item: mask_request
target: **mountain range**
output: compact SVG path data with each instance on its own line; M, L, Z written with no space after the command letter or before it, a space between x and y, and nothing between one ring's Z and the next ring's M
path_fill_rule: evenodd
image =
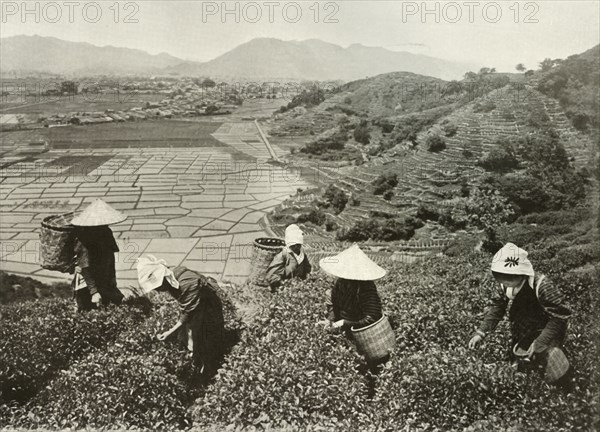
M141 50L109 46L100 47L84 42L71 42L51 37L33 36L13 36L0 39L1 54L0 65L2 72L26 73L31 72L71 75L117 75L121 74L207 76L218 78L340 80L352 80L394 71L406 71L446 79L460 79L468 70L478 70L478 66L444 60L427 56L355 44L346 48L316 39L301 41L287 41L271 38L257 38L238 46L213 60L205 62L187 61L165 53L153 55Z
M61 74L88 74L92 75L109 74L125 74L148 73L181 63L182 60L165 53L153 55L141 50L110 46L100 47L84 42L71 42L52 37L32 36L15 36L0 39L0 67L3 72L11 71L38 72Z

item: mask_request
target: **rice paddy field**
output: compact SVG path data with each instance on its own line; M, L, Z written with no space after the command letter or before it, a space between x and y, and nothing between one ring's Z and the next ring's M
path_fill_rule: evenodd
M221 147L225 145L211 135L223 124L216 122L191 122L172 120L157 120L155 121L147 121L104 124L55 128L48 129L47 135L50 145L57 149L102 147L103 148L115 148L140 147L148 148L161 147Z
M108 110L120 111L143 106L148 102L158 102L166 98L165 94L135 94L126 92L121 94L109 93L85 96L81 95L71 96L42 96L40 95L28 96L18 94L14 95L3 96L0 100L0 113L7 114L27 114L50 115L57 113L74 112L96 112Z

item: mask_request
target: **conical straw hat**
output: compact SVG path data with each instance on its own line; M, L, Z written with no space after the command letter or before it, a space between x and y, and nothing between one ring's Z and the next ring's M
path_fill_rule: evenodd
M82 212L80 214L73 218L71 224L77 226L98 226L115 224L125 220L126 216L110 206L101 199L97 199Z
M319 263L321 268L326 272L339 278L354 280L367 281L376 280L381 278L386 275L386 270L382 268L371 260L356 244L355 244L337 255L321 259Z

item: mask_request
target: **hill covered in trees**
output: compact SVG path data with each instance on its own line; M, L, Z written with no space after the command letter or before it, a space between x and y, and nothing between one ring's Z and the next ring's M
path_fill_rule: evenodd
M566 114L577 129L583 131L593 130L597 136L600 125L600 44L581 54L571 56L563 60L556 60L546 59L541 65L541 69L535 76L538 82L537 89L541 92L559 101Z
M291 200L283 204L278 214L312 214L309 225L323 236L351 240L401 239L437 236L445 237L463 229L482 230L492 237L491 228L512 222L518 217L529 213L570 208L596 196L598 163L597 133L591 117L598 118L597 100L584 92L598 93L598 71L591 66L598 60L598 48L556 63L549 71L543 63L538 72L523 74L495 74L493 68L484 68L476 73L468 73L462 81L449 82L407 73L393 73L347 84L324 96L323 100L295 118L297 122L318 117L325 113L330 121L309 138L306 146L298 149L292 159L315 169L324 183L332 182L354 203L333 214L328 208L327 200L301 201ZM393 226L394 235L376 236L377 211L398 216L379 219L379 226ZM396 179L385 190L381 189L381 179L393 175ZM271 130L280 131L286 127L276 126ZM292 218L279 218L289 224ZM420 224L405 218L418 218ZM272 222L278 225L277 212ZM326 221L335 215L335 223Z

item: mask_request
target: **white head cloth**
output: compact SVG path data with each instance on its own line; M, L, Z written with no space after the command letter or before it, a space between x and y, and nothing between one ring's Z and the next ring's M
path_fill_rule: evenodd
M295 224L291 224L286 228L285 233L285 241L288 252L290 254L294 257L298 264L302 263L305 257L303 249L299 254L294 253L289 247L298 244L303 245L303 233L299 227L299 226Z
M513 275L519 275L528 276L529 285L533 288L535 274L532 264L528 258L528 253L524 250L512 243L507 243L493 257L491 265L491 270L498 273Z
M165 260L159 259L152 255L148 255L145 257L138 257L137 264L138 282L144 293L147 293L157 288L162 285L164 278L175 288L179 289L179 283L175 277L173 271L169 269Z
M286 228L285 233L285 243L287 247L292 246L296 244L303 244L303 233L299 227L299 226L295 224L291 224Z

